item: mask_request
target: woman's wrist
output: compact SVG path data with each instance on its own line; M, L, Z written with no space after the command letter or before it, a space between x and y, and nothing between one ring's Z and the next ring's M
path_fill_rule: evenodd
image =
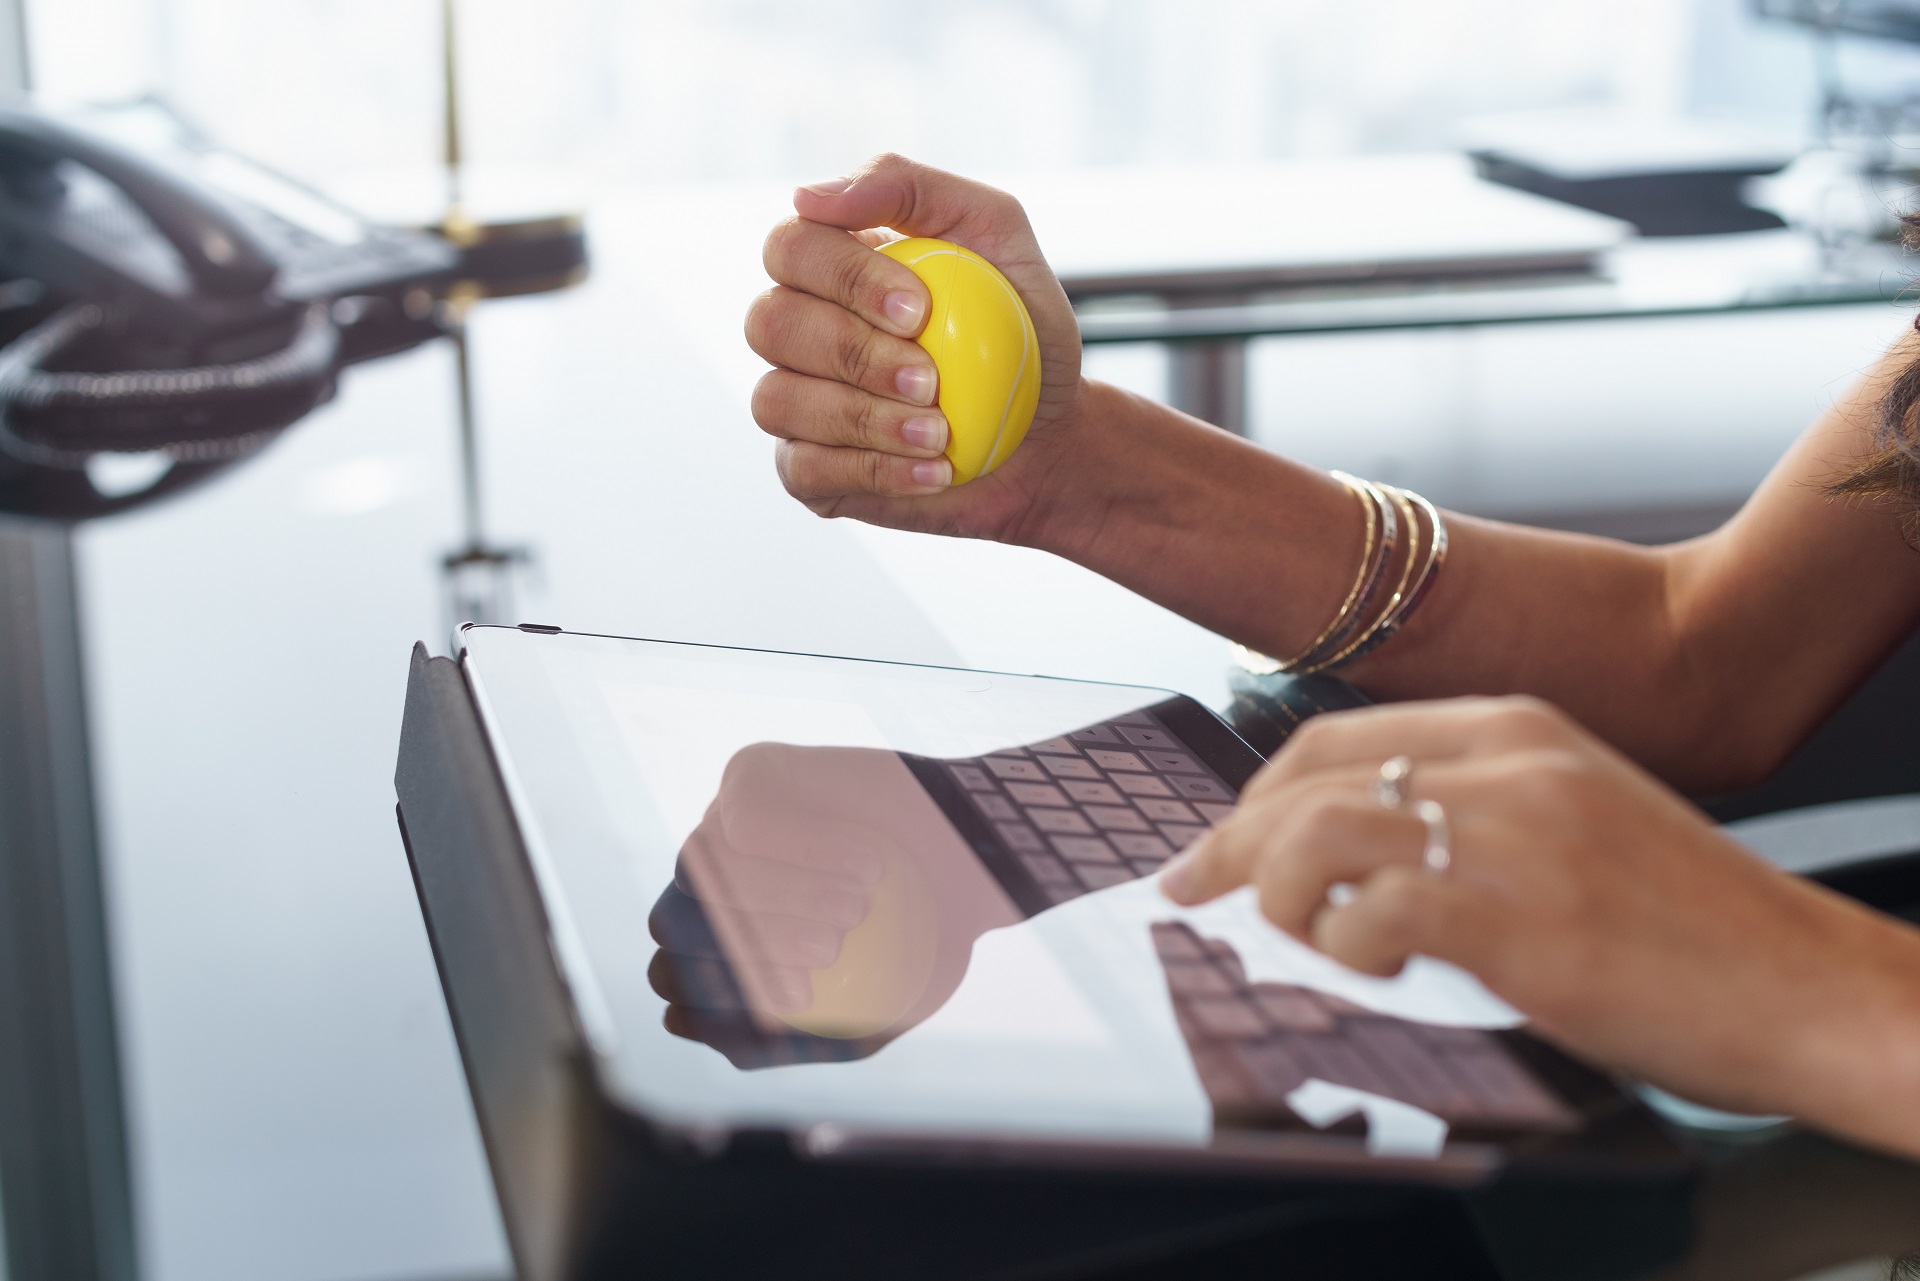
M1272 652L1288 652L1312 638L1339 606L1364 534L1348 490L1323 473L1294 463L1152 400L1088 379L1046 469L1037 469L1028 513L1007 539L1077 562L1223 635Z

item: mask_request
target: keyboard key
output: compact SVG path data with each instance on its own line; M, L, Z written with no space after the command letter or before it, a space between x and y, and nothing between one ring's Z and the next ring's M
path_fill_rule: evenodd
M1462 1081L1473 1094L1483 1113L1493 1119L1510 1123L1568 1122L1572 1118L1517 1064L1490 1039L1481 1053L1448 1055L1447 1065L1455 1079Z
M1065 807L1070 804L1064 794L1056 787L1045 784L1019 783L1008 783L1007 790L1017 802L1025 806L1052 806Z
M1037 827L1044 832L1083 835L1091 834L1094 830L1086 818L1075 809L1036 809L1028 812L1028 819Z
M1142 798L1136 802L1140 810L1150 818L1159 821L1183 823L1197 823L1201 821L1192 808L1182 801L1175 800Z
M984 761L994 775L1004 780L1044 781L1047 776L1038 764L1027 760L1017 760L998 757L987 757Z
M1081 878L1090 888L1098 890L1130 882L1136 879L1131 871L1122 866L1107 866L1095 864L1076 864L1076 870Z
M1388 1097L1394 1097L1394 1084L1353 1045L1337 1035L1294 1034L1287 1037L1284 1042L1295 1059L1313 1075L1334 1084L1347 1086Z
M1088 757L1105 770L1142 773L1149 772L1149 767L1137 756L1130 752L1093 749L1089 748Z
M1071 885L1044 884L1040 887L1053 904L1058 905L1072 900L1083 895L1085 891L1083 887L1077 884Z
M1446 1117L1456 1116L1470 1101L1465 1091L1441 1066L1432 1053L1405 1023L1392 1018L1352 1019L1344 1029L1346 1036L1363 1048L1372 1059L1398 1081L1400 1088L1391 1096Z
M1161 824L1158 829L1176 849L1182 849L1207 832L1205 827L1171 824Z
M1217 968L1232 981L1242 986L1246 983L1245 973L1237 952L1231 945L1222 940L1209 939L1204 941L1203 945L1209 957Z
M1020 819L1020 811L1003 796L996 795L978 795L973 798L976 806L991 819L1005 821L1014 821Z
M1165 863L1165 859L1155 858L1129 858L1127 863L1139 877L1148 877L1156 874Z
M1203 767L1192 757L1183 753L1144 751L1141 754L1149 764L1161 771L1177 773L1203 773Z
M1165 963L1169 990L1179 997L1188 998L1232 995L1233 985L1211 965L1202 963Z
M1115 832L1109 835L1109 839L1120 852L1130 858L1163 861L1172 855L1173 849L1164 839L1156 835Z
M1044 756L1037 758L1050 776L1058 778L1097 780L1102 777L1092 764L1083 758L1075 757Z
M1020 855L1020 861L1041 884L1079 884L1067 865L1051 855L1030 853Z
M1116 806L1085 806L1084 813L1100 828L1107 831L1150 832L1153 830L1140 813L1130 807Z
M1257 1089L1237 1060L1233 1047L1204 1044L1195 1044L1190 1047L1196 1071L1210 1100L1216 1107L1243 1108L1263 1102L1263 1091Z
M1198 937L1189 927L1179 923L1161 922L1151 926L1151 932L1156 951L1162 961L1169 966L1186 961L1198 962L1206 959L1205 951Z
M1307 990L1261 983L1253 988L1255 1002L1272 1027L1278 1030L1293 1032L1323 1032L1333 1030L1334 1018Z
M1133 775L1117 774L1112 776L1112 782L1123 791L1133 796L1164 797L1171 798L1173 794L1166 781L1150 774Z
M1063 755L1072 755L1077 754L1078 750L1066 737L1056 737L1032 744L1032 750L1038 753L1051 753Z
M1119 726L1115 728L1124 742L1136 747L1147 748L1177 749L1182 745L1164 730L1126 726Z
M1216 824L1225 820L1231 815L1235 807L1231 804L1215 802L1195 801L1194 806L1204 817L1209 824Z
M1195 999L1189 1003L1188 1010L1206 1035L1219 1040L1247 1040L1261 1036L1266 1028L1258 1011L1251 1003L1236 995Z
M964 789L970 792L993 792L997 789L988 774L977 766L969 765L950 765L949 770Z
M1047 847L1040 836L1031 828L1022 823L1003 823L994 824L995 829L1007 846L1017 852L1026 853L1044 853Z
M1118 746L1123 743L1113 729L1106 726L1093 726L1084 729L1073 731L1068 737L1076 743L1107 744Z
M1078 864L1102 864L1119 867L1121 861L1106 842L1096 837L1057 836L1052 838L1052 844L1061 856Z
M1171 775L1168 780L1181 795L1190 799L1231 802L1234 796L1223 785L1212 779L1203 777Z
M1059 785L1066 794L1074 800L1086 804L1125 804L1125 797L1108 783L1062 780Z
M1315 1073L1304 1066L1291 1052L1291 1045L1286 1042L1238 1042L1231 1046L1231 1056L1254 1085L1257 1100L1277 1110L1285 1108L1285 1098Z

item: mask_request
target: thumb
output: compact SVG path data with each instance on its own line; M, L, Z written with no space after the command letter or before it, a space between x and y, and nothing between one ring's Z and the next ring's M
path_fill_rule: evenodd
M794 193L795 212L808 220L855 231L885 227L907 235L953 240L993 259L1013 249L1022 259L1035 248L1031 229L1020 203L1004 191L896 155L883 153L849 176L800 187Z

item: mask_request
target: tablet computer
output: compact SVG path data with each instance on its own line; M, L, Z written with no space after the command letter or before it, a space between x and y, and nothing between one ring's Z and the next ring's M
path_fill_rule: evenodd
M1461 971L1421 958L1391 981L1350 972L1266 924L1245 892L1195 910L1175 907L1154 884L1163 863L1227 814L1262 759L1204 706L1170 691L1057 679L501 627L465 627L463 669L521 833L560 971L597 1077L611 1099L658 1128L710 1146L741 1130L782 1132L813 1159L991 1156L995 1161L1093 1161L1165 1168L1233 1164L1459 1184L1512 1168L1667 1176L1684 1160L1659 1122L1613 1082L1526 1034L1514 1012Z

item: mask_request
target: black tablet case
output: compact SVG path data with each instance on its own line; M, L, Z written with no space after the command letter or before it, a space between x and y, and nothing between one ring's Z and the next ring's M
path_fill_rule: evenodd
M1558 1185L1551 1179L1501 1180L1469 1193L1248 1171L1105 1169L1079 1165L897 1157L844 1163L803 1159L784 1132L737 1132L704 1145L658 1129L606 1098L590 1065L555 958L525 848L460 666L414 647L395 781L401 829L521 1281L621 1278L998 1278L1282 1275L1287 1261L1311 1265L1312 1275L1495 1276L1581 1281L1628 1276L1678 1256L1688 1240L1687 1180ZM1267 717L1276 743L1302 715L1364 700L1335 681L1296 690L1265 680L1239 682L1235 712Z

